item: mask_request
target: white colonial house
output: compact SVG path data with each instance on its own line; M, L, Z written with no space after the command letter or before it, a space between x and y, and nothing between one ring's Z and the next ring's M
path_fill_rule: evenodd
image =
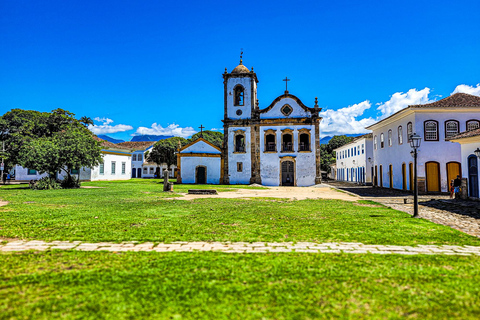
M132 153L132 162L131 160L132 169L131 178L155 178L155 174L158 166L160 169L159 178L163 177L163 172L168 166L164 163L159 166L155 163L145 161L148 154L152 149L156 141L130 141L126 142L118 143L117 145L130 149ZM174 177L176 166L172 165L169 170L170 177Z
M222 161L221 157L222 153L221 149L202 138L199 138L191 143L186 145L178 150L177 155L177 168L178 166L177 179L177 183L198 184L220 184L222 180Z
M461 165L463 178L467 178L468 196L475 198L479 198L480 183L479 172L480 140L480 128L469 131L463 132L448 139L453 143L459 143L461 148Z
M336 162L335 166L336 170L336 180L352 182L364 184L372 184L373 170L373 151L372 134L367 134L355 138L349 143L342 146L334 150L336 155Z
M85 181L118 180L126 180L130 179L131 173L131 154L129 149L114 144L96 137L95 138L96 140L101 142L102 150L103 163L91 169L87 168L73 169L69 171L71 175L79 176L80 180ZM46 176L46 173L40 174L35 170L26 168L16 165L14 168L15 181L23 181L38 180ZM57 177L61 180L67 175L64 171L60 171Z
M472 130L480 127L480 97L462 93L458 93L433 103L421 105L411 105L384 119L368 127L373 133L374 185L381 187L408 190L413 190L413 159L410 153L409 136L415 133L422 137L418 155L418 192L435 193L449 191L449 183L457 174L461 174L461 155L460 144L450 142L446 140L462 131Z
M257 75L242 64L240 59L240 64L229 74L226 69L223 75L224 81L224 119L223 184L248 184L255 183L270 186L309 186L321 183L319 139L320 135L319 126L321 119L319 115L320 109L315 98L314 108L307 107L295 96L290 94L287 90L267 107L263 109L259 109L257 97Z

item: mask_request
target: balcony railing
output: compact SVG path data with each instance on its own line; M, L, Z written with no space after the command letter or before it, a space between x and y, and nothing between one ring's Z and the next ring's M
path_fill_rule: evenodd
M283 143L282 146L282 151L293 151L293 144L290 142L286 143Z
M299 147L299 151L310 151L310 145L305 143L300 143Z
M245 152L245 145L237 145L235 148L235 152Z
M265 147L265 150L268 151L276 151L276 146L275 142L268 142Z

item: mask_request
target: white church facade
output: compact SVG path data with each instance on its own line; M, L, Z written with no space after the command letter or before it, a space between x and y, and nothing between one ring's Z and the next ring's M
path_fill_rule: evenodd
M320 158L320 110L316 98L314 108L306 107L299 98L286 91L278 97L265 109L259 109L257 97L257 85L258 81L256 73L244 66L241 59L240 64L229 74L225 68L224 79L224 141L220 159L216 159L216 163L220 165L220 172L215 171L215 178L209 181L215 181L220 178L219 183L228 184L251 184L255 183L268 186L309 186L321 183ZM201 157L187 164L185 154L186 149L182 147L179 151L181 161L177 163L181 177L183 183L199 181L198 174L204 175L203 169L198 169L206 160ZM193 145L202 142L197 140L189 148L199 148ZM207 176L214 173L207 168Z

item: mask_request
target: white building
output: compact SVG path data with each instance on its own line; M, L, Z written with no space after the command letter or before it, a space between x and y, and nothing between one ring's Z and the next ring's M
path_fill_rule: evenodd
M156 141L129 141L116 144L118 145L132 150L132 171L131 178L154 178L157 171L157 167L160 167L159 178L163 178L163 171L169 167L165 164L157 165L156 163L148 162L146 160L148 154L152 149ZM176 166L172 164L169 169L169 173L170 177L174 177L174 174Z
M101 142L102 147L103 147L101 151L103 159L103 163L91 169L89 168L80 168L79 170L73 169L69 171L71 175L79 176L82 181L120 180L126 180L130 179L131 173L131 155L130 150L107 141L95 137L96 140ZM46 173L40 174L35 170L26 168L16 165L14 169L15 181L23 181L38 180L48 175ZM63 170L57 175L58 179L62 180L67 175Z
M257 75L244 66L241 59L239 64L230 74L225 70L224 77L224 149L223 184L247 184L256 183L269 186L287 185L296 186L310 186L321 182L319 140L320 135L319 126L321 119L318 114L320 110L315 99L315 108L306 107L296 96L292 95L286 90L284 94L278 97L265 109L259 109L257 99Z
M418 158L418 191L427 193L448 192L449 188L449 181L461 172L461 155L460 144L446 141L446 139L455 135L462 131L474 129L480 127L480 97L462 93L458 93L444 99L428 104L410 106L366 128L373 131L374 185L382 187L408 190L412 190L413 180L413 160L408 138L411 134L416 133L422 137Z
M334 150L336 154L336 180L343 181L354 182L364 184L372 184L373 168L373 151L372 134L368 134L355 138L351 142L340 147Z
M177 153L177 168L178 166L177 179L177 183L218 184L222 181L222 168L221 149L200 137L199 139L179 149Z
M479 160L475 152L480 146L480 128L461 133L450 138L449 141L455 143L459 143L461 148L461 159L462 177L467 178L468 192L468 197L479 198L480 183L478 166L479 168Z

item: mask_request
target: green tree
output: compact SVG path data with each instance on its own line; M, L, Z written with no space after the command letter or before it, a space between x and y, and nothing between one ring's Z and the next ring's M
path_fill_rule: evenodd
M181 147L189 143L187 139L180 137L173 137L167 139L161 140L155 143L152 149L146 156L146 160L153 163L157 164L157 176L159 173L159 167L162 163L166 163L168 167L169 167L177 162L176 156L176 152L179 146Z
M203 131L203 138L207 141L220 148L223 146L224 134L220 132L216 131L212 131L206 130L208 131ZM194 141L200 137L201 133L196 133L187 141L192 142Z
M5 114L0 118L0 129L1 137L6 143L9 166L18 164L26 168L34 169L41 173L47 173L53 178L57 172L63 171L67 174L67 178L71 180L70 170L85 167L92 168L102 162L101 146L93 137L93 133L88 130L79 120L75 119L74 114L62 109L56 109L49 113L17 109L13 109Z
M320 147L321 170L329 172L331 164L335 163L336 159L336 155L333 150L350 142L355 138L349 137L345 135L336 136L332 137L327 144L322 144Z

